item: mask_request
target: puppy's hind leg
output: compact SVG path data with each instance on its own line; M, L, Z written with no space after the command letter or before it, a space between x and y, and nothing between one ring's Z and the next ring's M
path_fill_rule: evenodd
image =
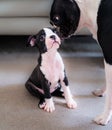
M39 98L38 108L39 107L41 109L43 109L45 106L45 100L44 95L37 90L35 85L29 81L27 81L25 85L25 86L30 93L34 96Z
M39 97L39 93L37 89L36 89L34 84L28 80L25 85L26 89L28 90L30 94L36 97Z
M52 93L50 94L53 96L64 98L64 92L60 89L62 88L60 82L59 85L57 89Z
M45 102L45 98L42 96L40 96L40 100L38 106L40 109L44 109L45 105L46 105Z

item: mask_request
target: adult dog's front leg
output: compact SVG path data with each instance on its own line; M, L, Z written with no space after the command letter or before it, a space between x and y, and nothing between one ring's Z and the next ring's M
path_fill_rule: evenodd
M110 65L105 62L105 67L106 81L106 87L107 85L106 93L106 97L105 106L103 114L102 114L96 118L95 119L94 121L98 124L101 125L106 125L109 121L111 119L112 113L112 65Z

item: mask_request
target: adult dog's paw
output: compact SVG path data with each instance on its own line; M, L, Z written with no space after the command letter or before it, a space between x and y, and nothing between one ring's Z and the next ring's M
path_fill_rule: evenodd
M104 88L102 89L98 89L93 91L92 94L99 97L103 97L106 93L106 89Z
M111 118L111 114L109 114L103 113L105 114L101 114L101 115L96 117L94 120L94 122L98 124L99 125L107 125L108 121L109 122Z

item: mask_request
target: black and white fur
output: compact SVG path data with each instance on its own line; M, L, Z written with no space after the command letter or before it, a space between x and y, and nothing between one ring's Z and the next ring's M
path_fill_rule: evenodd
M39 107L43 109L48 112L53 112L55 109L54 103L53 102L52 95L62 97L63 92L61 91L61 87L63 88L64 94L65 100L66 98L67 106L72 109L75 108L76 108L77 104L76 103L73 99L69 88L68 80L66 74L64 65L61 57L57 50L59 47L61 43L60 39L56 33L54 31L56 30L49 28L42 28L44 29L40 30L38 34L29 38L28 44L32 46L36 46L38 48L39 52L38 64L32 73L25 85L28 91L33 95L39 98L40 99L39 103Z
M106 89L100 90L95 91L94 94L98 96L103 96L106 92L106 97L105 106L104 110L102 114L96 118L95 117L95 122L98 124L102 125L106 125L109 121L112 115L112 0L54 0L51 10L50 15L51 24L55 26L60 32L61 33L61 37L65 38L76 32L80 30L81 28L86 27L90 30L93 35L94 38L96 39L100 46L101 46L104 57L105 70L106 78Z

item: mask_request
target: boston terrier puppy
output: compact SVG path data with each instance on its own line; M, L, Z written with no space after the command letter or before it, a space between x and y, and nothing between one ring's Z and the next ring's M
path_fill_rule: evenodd
M66 38L80 30L81 28L86 27L88 28L93 35L93 36L99 44L101 46L104 57L105 70L106 78L106 88L104 88L101 90L93 91L94 95L99 96L103 96L106 92L106 98L104 110L94 121L98 124L101 125L106 125L109 121L111 119L112 113L112 0L54 0L54 1L51 8L50 17L50 23L58 29L61 34L61 37Z
M43 109L48 112L52 112L56 109L55 108L53 101L52 96L58 96L63 97L64 95L68 108L69 108L73 109L77 107L77 105L75 101L73 100L69 87L68 79L67 78L64 65L61 57L58 51L57 50L61 44L61 42L59 36L56 34L55 29L49 28L43 28L43 29L39 31L37 35L31 36L28 41L28 43L30 46L34 46L38 48L39 54L38 63L25 85L27 89L32 95L37 97L40 99L39 104L38 103L39 108ZM64 94L61 90L61 86L64 92Z

